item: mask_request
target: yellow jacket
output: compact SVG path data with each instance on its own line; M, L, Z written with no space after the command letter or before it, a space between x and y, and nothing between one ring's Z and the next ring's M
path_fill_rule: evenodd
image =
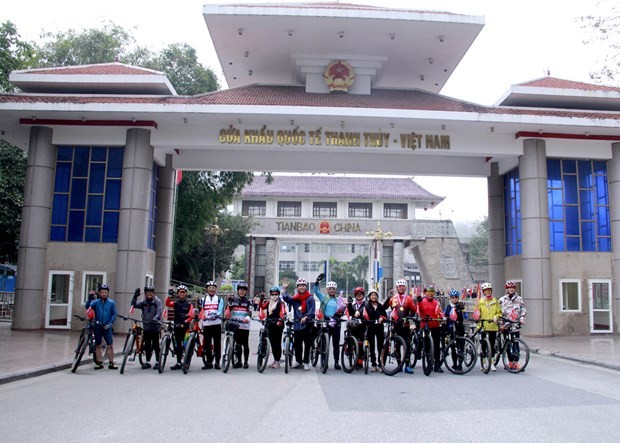
M489 320L484 322L483 326L486 331L498 331L499 327L497 323L492 323L491 320L496 319L502 316L502 309L499 301L495 298L488 299L483 295L476 305L480 312L479 320ZM479 327L480 325L483 322L479 322Z

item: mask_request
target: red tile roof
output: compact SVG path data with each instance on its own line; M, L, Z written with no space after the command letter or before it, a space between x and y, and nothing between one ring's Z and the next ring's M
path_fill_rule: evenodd
M516 86L538 87L543 88L569 89L582 90L587 90L591 91L595 90L602 91L620 91L620 87L616 87L604 85L587 83L568 80L548 76L545 77L522 83L515 85Z
M150 69L114 62L109 63L72 66L48 68L33 69L21 71L16 71L22 74L40 74L47 75L51 74L60 75L164 75L163 73Z
M419 200L440 202L445 198L437 196L427 191L410 178L353 177L318 176L312 175L305 175L301 176L274 176L274 180L270 185L263 180L254 180L252 184L245 186L239 195L243 197L292 197L299 198L308 197L312 198L323 197L327 199L341 198L372 199Z

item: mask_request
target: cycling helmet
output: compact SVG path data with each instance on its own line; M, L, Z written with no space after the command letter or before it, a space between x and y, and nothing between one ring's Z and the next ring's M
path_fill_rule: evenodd
M279 295L281 292L279 287L278 286L274 286L269 289L270 296L271 295Z
M98 291L103 290L108 290L109 292L109 286L106 284L99 284L98 287Z
M212 286L216 288L217 288L217 285L215 281L208 281L205 286L206 286L207 289L209 287Z
M154 287L150 285L146 285L144 288L144 291L145 293L150 291L151 292L155 292L155 288Z
M481 285L481 290L484 291L487 289L491 289L492 291L492 284L488 282L486 282Z
M296 286L303 285L307 285L307 281L303 278L298 278L297 283L296 281Z
M459 291L455 289L451 289L449 292L449 297L459 297L460 295Z
M240 289L244 289L248 290L248 284L244 282L239 282L237 286L237 290Z
M424 289L424 292L436 292L436 290L434 286L432 285L426 285Z
M183 291L188 292L187 287L184 285L179 285L177 289L177 292Z
M356 287L353 291L354 295L356 295L361 292L363 296L365 293L364 288L360 286L361 287Z
M403 279L399 279L398 281L397 279L396 286L407 286L407 281Z
M329 281L328 283L327 281L326 287L327 289L332 288L337 289L337 283L333 281Z
M510 280L506 282L505 287L506 289L511 288L516 288L516 283L514 281Z

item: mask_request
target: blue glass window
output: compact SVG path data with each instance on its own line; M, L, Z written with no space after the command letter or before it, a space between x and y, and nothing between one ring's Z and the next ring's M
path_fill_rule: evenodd
M505 250L506 256L518 255L521 254L521 225L520 202L520 184L518 170L516 168L504 175L504 199L505 221Z
M158 192L159 172L159 168L154 162L153 166L151 178L150 192L149 217L149 224L147 236L147 247L152 250L155 250L156 225L157 213L157 200Z
M59 146L57 150L57 155L50 234L50 241L103 242L116 242L118 235L118 224L120 204L121 180L124 149L108 147L68 146Z

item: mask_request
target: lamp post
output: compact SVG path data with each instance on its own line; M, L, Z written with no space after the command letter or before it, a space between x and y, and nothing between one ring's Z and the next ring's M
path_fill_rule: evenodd
M217 218L214 219L214 224L209 228L208 232L213 238L213 252L212 275L212 281L215 281L215 272L216 254L216 250L218 237L227 234L229 230L227 229L222 229L218 226L217 222Z
M374 251L373 270L372 272L374 285L373 289L378 291L379 287L380 273L379 273L381 257L382 245L383 240L393 237L391 231L384 231L381 227L381 222L378 220L376 229L372 231L367 231L366 235L372 238L374 245Z

